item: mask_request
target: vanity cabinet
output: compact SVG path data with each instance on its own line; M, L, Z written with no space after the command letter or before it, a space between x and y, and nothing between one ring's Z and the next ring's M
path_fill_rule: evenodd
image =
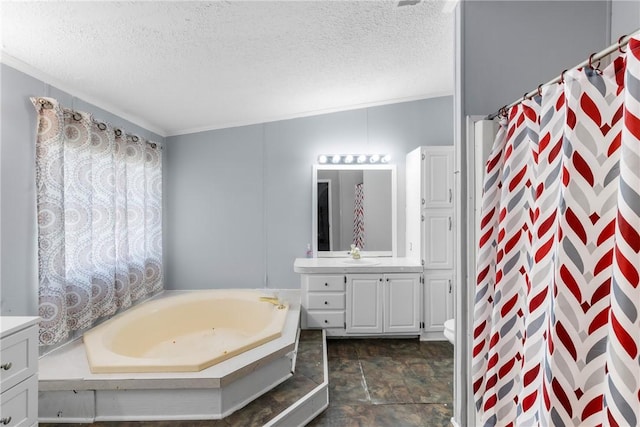
M444 330L444 322L453 317L453 294L452 290L453 284L453 273L444 271L442 272L426 272L424 276L424 303L425 323L424 330L428 333L439 332Z
M424 225L423 229L425 236L429 236L423 240L423 256L422 261L425 270L442 269L452 269L454 264L453 260L454 256L453 246L454 242L453 229L453 212L449 209L425 210L421 219Z
M346 334L381 334L404 333L419 333L421 320L421 282L419 274L355 274L346 276L346 297L347 301L346 320Z
M37 426L38 381L37 377L38 357L38 317L24 317L2 316L0 320L0 346L2 350L0 354L0 425L7 426Z
M453 308L455 285L455 247L456 231L454 222L456 207L454 160L454 149L450 146L438 146L434 147L420 147L408 154L406 160L406 256L420 262L424 269L425 284L424 291L424 312L425 324L422 339L444 339L444 321L454 317Z
M303 312L301 324L303 329L314 328L332 329L337 328L344 329L345 325L345 298L346 280L344 275L327 274L309 275L302 275L302 302Z
M327 336L373 336L396 335L419 335L424 322L422 306L423 300L422 266L414 260L406 258L366 258L360 262L345 258L299 258L295 260L294 271L301 274L301 328L306 329L322 328L326 331Z

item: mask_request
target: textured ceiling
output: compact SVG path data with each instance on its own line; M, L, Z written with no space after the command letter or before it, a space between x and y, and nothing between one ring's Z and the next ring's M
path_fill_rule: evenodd
M164 135L170 135L263 122L360 107L451 94L453 89L453 15L442 11L445 1L425 0L414 5L398 6L398 1L269 1L205 2L2 2L1 18L3 62L18 65L51 78L51 82L93 103Z

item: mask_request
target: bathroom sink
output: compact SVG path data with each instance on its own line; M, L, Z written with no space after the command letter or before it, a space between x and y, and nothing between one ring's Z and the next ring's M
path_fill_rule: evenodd
M342 260L343 263L351 265L376 265L380 263L380 261L371 259L364 259L360 258L362 259L348 259Z

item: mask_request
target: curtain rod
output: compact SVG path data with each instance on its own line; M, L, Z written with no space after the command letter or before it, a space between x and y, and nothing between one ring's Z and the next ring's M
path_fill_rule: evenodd
M597 61L615 52L628 44L630 39L636 35L640 34L640 29L637 29L630 35L620 37L617 43L613 44L599 52L593 54L586 60L570 69L570 70L582 68L583 67L592 65L593 61ZM540 89L544 86L549 86L557 83L563 80L564 73L569 70L564 70L560 75L551 80L546 83L542 84L535 89L527 93L521 98L503 107L498 111L486 117L488 120L492 120L503 112L520 103L526 98L530 98L539 93Z

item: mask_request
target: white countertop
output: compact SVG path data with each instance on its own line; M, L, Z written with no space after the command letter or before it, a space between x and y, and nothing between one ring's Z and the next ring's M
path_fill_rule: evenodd
M4 337L13 333L19 330L30 326L39 322L40 318L36 316L0 316L0 336Z
M294 264L294 271L297 273L413 273L421 273L424 269L418 260L402 257L364 257L359 260L354 260L350 258L296 258Z

